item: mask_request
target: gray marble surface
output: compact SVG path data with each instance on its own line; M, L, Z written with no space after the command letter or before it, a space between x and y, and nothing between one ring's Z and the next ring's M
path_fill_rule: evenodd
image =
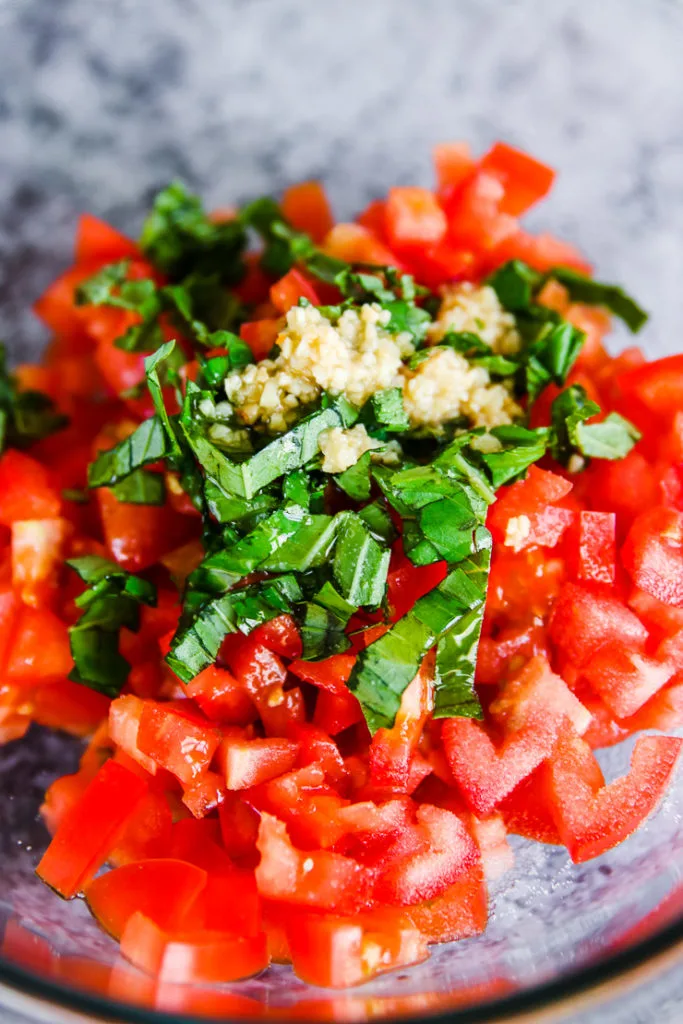
M625 283L654 314L643 340L651 352L681 349L683 257L683 7L678 0L263 0L0 0L0 332L18 358L36 351L44 337L28 311L31 302L69 256L74 217L84 209L109 217L125 230L135 231L152 191L174 176L183 177L215 205L277 189L302 177L323 177L339 216L349 215L391 183L429 182L429 147L438 140L468 138L480 150L499 136L528 149L562 169L554 196L528 220L535 227L554 231L579 244L594 260L600 274ZM574 1024L667 1024L683 1017L683 984L675 971L652 989L617 1000L608 1010L573 1018ZM23 1024L19 1017L0 1013L3 1024Z

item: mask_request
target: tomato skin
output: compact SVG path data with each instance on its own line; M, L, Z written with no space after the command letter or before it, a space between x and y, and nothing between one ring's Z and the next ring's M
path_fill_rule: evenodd
M139 247L131 240L104 221L88 213L80 215L76 232L75 251L75 260L77 264L105 264L125 259L140 259Z
M553 756L544 768L544 784L561 839L575 863L582 863L612 848L629 836L656 807L672 777L681 751L683 740L658 736L641 737L635 743L629 773L606 786L598 764L588 746L581 740L566 732L561 735Z
M120 832L147 792L147 785L144 780L113 761L107 761L88 785L79 801L66 813L36 870L40 878L65 898L71 898L87 883L106 859Z
M36 609L24 606L17 620L13 639L7 655L7 680L22 685L35 685L55 682L66 677L73 667L67 627L53 612L46 608Z
M291 268L281 279L270 287L270 300L280 313L286 313L291 307L296 306L302 297L313 305L320 305L320 300L313 286L301 271L296 268Z
M187 693L198 705L205 715L211 720L222 724L240 726L248 725L257 716L253 703L243 687L227 670L214 665L206 668L187 685Z
M146 701L140 718L137 740L137 746L141 752L174 775L183 784L190 785L209 767L211 760L219 745L220 739L218 732L211 724L188 708L186 712L182 707Z
M119 940L128 921L137 911L143 914L163 930L177 929L182 925L189 909L205 887L208 879L207 873L194 865L181 860L166 858L157 858L131 863L108 872L92 881L86 889L86 899L90 909L104 929Z
M300 632L294 618L287 613L276 617L258 626L252 633L253 638L279 656L294 660L300 658L302 651L302 644Z
M241 324L239 333L241 338L247 343L252 351L254 359L258 361L267 357L274 345L280 332L280 323L277 319L268 318L249 322Z
M96 493L105 540L111 556L125 568L133 573L149 567L189 538L193 530L192 520L175 512L170 506L134 505L120 502L111 491L101 487Z
M33 696L33 719L39 724L49 728L62 730L77 737L89 737L107 716L110 702L109 698L97 692L88 689L67 679L58 679L45 686L40 686Z
M622 643L608 643L598 649L585 666L583 672L588 681L617 718L622 719L634 714L656 693L666 684L673 674L673 666L624 647Z
M324 240L323 247L328 254L352 263L361 262L383 265L400 266L400 262L392 251L378 238L371 231L359 224L343 223L338 223L328 233Z
M284 191L281 202L281 206L284 216L295 229L310 235L314 242L321 242L332 228L334 221L327 196L324 188L319 181L306 181L289 187Z
M521 151L502 142L496 142L482 159L479 166L482 171L495 175L502 183L504 191L500 204L501 212L515 216L523 214L551 190L556 175L553 169Z
M621 553L622 560L635 585L665 604L683 608L683 554L680 547L683 542L683 513L670 508L656 507L640 514L632 525Z
M285 825L270 814L262 812L257 844L262 857L256 869L256 878L259 891L263 897L279 901L314 907L321 910L350 910L365 903L369 879L361 865L345 856L327 851L300 852L291 845Z
M224 932L207 930L169 935L142 913L136 913L128 920L121 939L121 953L138 968L163 980L168 980L178 984L216 983L232 981L251 976L266 968L269 962L265 935L242 937Z
M641 622L616 597L568 582L562 587L552 613L549 625L549 635L554 644L577 666L583 666L597 649L610 640L635 648L643 646L647 638L647 632Z
M0 458L0 524L11 526L15 521L50 519L59 517L62 503L59 495L51 484L47 470L38 462L30 456L13 449L8 449Z
M650 413L659 418L671 419L683 406L683 355L674 355L648 363L622 374L619 378L619 386L622 392L627 398L633 396L643 403Z

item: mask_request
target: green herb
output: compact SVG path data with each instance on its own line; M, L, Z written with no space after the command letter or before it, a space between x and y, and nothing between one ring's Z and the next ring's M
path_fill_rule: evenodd
M164 505L166 497L165 483L163 475L140 468L135 470L123 480L111 486L112 492L119 502L131 504L160 506Z
M567 321L556 325L549 324L542 332L540 336L528 349L526 367L526 387L530 406L549 383L554 383L559 386L563 385L578 356L585 339L584 334Z
M199 199L187 191L181 182L176 181L160 192L155 199L152 210L144 224L140 240L141 247L152 263L176 281L192 273L205 275L217 273L224 284L234 284L240 280L244 272L242 255L246 245L246 236L242 222L239 218L217 224L208 218Z
M69 419L58 412L51 398L42 392L34 390L20 390L17 380L7 369L5 345L0 344L0 453L7 447L23 448L61 429L67 425Z
M575 270L565 267L554 267L549 275L565 286L573 300L607 308L624 322L633 333L638 332L648 319L648 314L637 304L635 300L618 286L599 282Z
M298 616L303 648L302 657L307 660L318 660L346 651L351 644L345 630L351 616L357 610L355 606L344 599L328 580L311 600L300 606Z
M512 260L502 266L489 278L488 282L495 291L502 306L512 312L527 311L532 302L534 294L539 288L543 281L543 275L536 271L520 260Z
M129 573L113 562L95 555L68 560L67 564L76 571L88 588L74 601L81 612L80 620L69 629L71 650L74 666L69 678L111 697L118 696L128 676L130 666L118 649L118 633L123 626L135 632L139 628L140 604L156 605L156 589L150 582Z
M553 401L551 414L553 427L551 445L553 457L565 466L573 454L577 453L583 456L614 460L623 458L633 447L641 435L631 423L616 413L611 413L600 423L586 423L590 419L601 412L600 407L588 398L584 388L579 385L572 385L564 391Z
M376 540L358 515L349 512L345 518L336 543L333 567L333 574L342 595L348 602L358 607L375 607L380 605L384 599L390 555L390 549Z
M111 486L118 483L140 468L163 459L167 451L167 434L159 416L153 416L140 424L133 433L111 449L99 453L95 460L88 466L88 485L92 488Z
M523 474L529 466L537 462L545 455L549 442L549 432L547 428L528 429L520 425L504 425L492 429L491 434L500 442L501 450L494 452L480 452L479 457L488 469L493 487L498 488Z
M399 433L409 429L410 423L405 409L402 389L395 387L381 390L372 395L369 401L375 423L391 433Z
M355 464L334 477L335 483L354 501L363 501L369 499L371 492L371 480L370 476L371 464L371 451L366 451Z

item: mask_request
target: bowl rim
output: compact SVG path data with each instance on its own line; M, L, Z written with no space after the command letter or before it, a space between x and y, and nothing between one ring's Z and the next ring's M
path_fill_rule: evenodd
M392 1021L426 1020L433 1024L493 1024L524 1019L541 1021L535 1015L553 1009L585 1009L587 1005L603 1005L610 997L622 995L626 989L616 992L605 992L615 980L627 981L627 988L633 988L644 982L644 975L660 974L683 956L683 913L672 922L646 938L599 960L568 971L555 979L497 998L436 1013L376 1015L367 1019ZM245 1018L200 1016L162 1011L91 994L85 989L79 989L48 980L0 956L0 985L15 991L35 1002L56 1005L63 1009L114 1024L205 1024L211 1020L219 1020L226 1024L241 1024ZM278 1018L297 1024L305 1022L294 1014L289 1018L278 1012ZM329 990L331 994L339 995L341 990ZM362 988L347 991L362 993Z

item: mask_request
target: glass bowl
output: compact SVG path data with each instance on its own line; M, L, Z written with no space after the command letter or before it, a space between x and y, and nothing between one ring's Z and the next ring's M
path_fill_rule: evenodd
M83 0L0 0L0 326L15 359L34 356L45 339L29 312L30 302L68 261L75 216L87 209L134 233L153 191L177 175L202 192L209 205L224 205L310 177L324 178L339 216L349 216L390 184L430 181L430 146L440 140L467 138L480 150L497 137L521 146L562 170L555 192L528 220L579 245L594 260L600 277L621 282L654 313L642 339L650 355L679 349L683 306L683 132L683 7L664 0L509 0L422 0L421 4L352 0L315 4L300 0L150 0L97 4ZM0 751L0 1002L9 1023L15 1010L37 1020L181 1021L209 1016L236 1019L260 1015L362 1021L374 1017L443 1015L449 1021L502 1020L539 1010L545 1020L580 1011L586 998L612 1000L611 1020L650 983L652 1017L662 1020L683 939L683 778L642 830L617 849L585 865L572 867L564 851L512 838L516 866L492 888L492 918L485 936L434 949L430 961L343 994L308 988L281 965L252 980L213 991L154 983L125 964L79 900L64 904L32 874L48 838L37 811L50 780L75 768L79 743L38 729ZM608 778L625 770L629 743L602 758Z

